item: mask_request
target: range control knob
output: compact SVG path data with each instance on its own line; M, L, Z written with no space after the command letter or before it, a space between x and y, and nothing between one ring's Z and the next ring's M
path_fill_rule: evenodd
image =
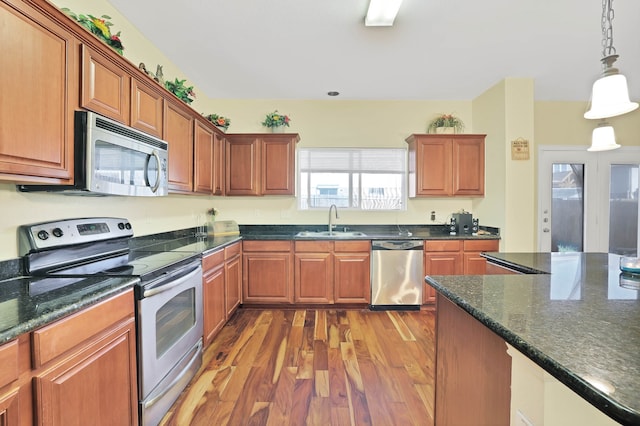
M62 237L64 235L63 231L59 228L55 228L52 230L52 234L56 237Z
M125 225L125 227L128 231L129 230L132 228L130 224L130 223L127 222Z
M43 230L42 230L37 233L38 238L42 240L46 240L49 238L49 234L47 231Z
M125 224L121 222L119 222L117 226L118 226L118 229L123 230L125 229Z

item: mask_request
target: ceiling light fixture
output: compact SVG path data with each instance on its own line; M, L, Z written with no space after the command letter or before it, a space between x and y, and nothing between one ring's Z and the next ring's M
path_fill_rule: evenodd
M613 127L606 121L602 121L593 131L592 136L592 142L591 147L586 150L593 152L613 150L621 147L622 146L616 143L615 134Z
M401 4L403 0L370 0L369 7L365 19L365 26L392 26Z
M614 18L614 11L612 7L613 0L602 0L603 7L601 25L602 23L602 53L603 75L594 83L592 93L590 109L583 116L588 119L598 119L611 117L621 115L632 111L638 108L638 103L630 101L626 77L619 73L618 69L613 67L614 62L618 59L619 55L616 54L616 50L613 46L613 34L612 21Z

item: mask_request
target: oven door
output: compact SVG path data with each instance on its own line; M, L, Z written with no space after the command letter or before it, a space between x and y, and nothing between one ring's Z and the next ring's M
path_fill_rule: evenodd
M203 337L202 292L202 273L201 260L199 259L175 271L168 273L153 281L147 283L143 282L138 301L138 353L140 401L146 400L153 393L155 398L168 390L164 389L155 389L160 384L167 387L165 377L176 376L176 370L184 360L187 354L192 353Z

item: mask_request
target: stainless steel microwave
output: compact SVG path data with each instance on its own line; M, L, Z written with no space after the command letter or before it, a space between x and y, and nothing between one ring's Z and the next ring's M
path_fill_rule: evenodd
M75 111L74 146L74 185L18 185L18 190L25 192L43 191L64 193L74 195L113 195L136 196L168 196L168 146L167 142L92 112L84 111Z

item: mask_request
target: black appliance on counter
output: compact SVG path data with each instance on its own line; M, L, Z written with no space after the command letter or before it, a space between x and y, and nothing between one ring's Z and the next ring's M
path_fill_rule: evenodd
M457 213L453 213L451 216L450 223L446 225L446 227L451 235L477 235L479 228L479 221L477 218L473 218L471 213L465 212L464 211Z
M20 226L18 230L19 252L23 257L28 275L44 278L33 282L30 292L35 295L60 289L63 284L82 286L83 278L103 277L107 280L116 277L135 277L139 283L135 288L136 303L139 415L141 425L157 425L202 364L203 332L202 289L202 272L200 251L148 251L144 249L129 250L129 242L134 233L127 219L102 217L60 220Z

